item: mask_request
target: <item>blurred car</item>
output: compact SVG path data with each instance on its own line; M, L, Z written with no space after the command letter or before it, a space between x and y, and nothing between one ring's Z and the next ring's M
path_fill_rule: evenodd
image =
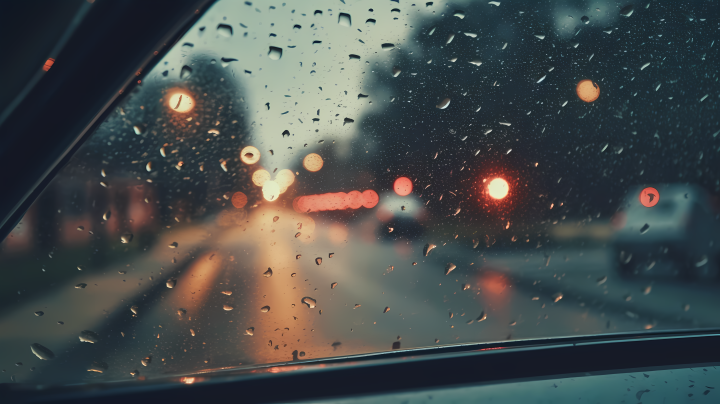
M612 224L615 231L612 240L618 269L622 275L636 274L643 270L652 269L658 262L670 262L677 274L687 279L706 278L717 278L720 258L720 226L718 222L714 200L704 189L693 185L671 184L651 185L658 193L650 198L658 198L654 206L646 207L641 203L640 196L646 186L638 186L630 189L620 211L613 216Z

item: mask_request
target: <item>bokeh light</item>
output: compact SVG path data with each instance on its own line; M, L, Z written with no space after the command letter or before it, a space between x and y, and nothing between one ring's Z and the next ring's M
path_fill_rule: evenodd
M599 96L600 92L600 88L596 83L591 80L586 79L581 81L577 84L576 92L579 98L584 101L589 103L595 101Z
M324 162L321 156L315 153L309 153L303 160L303 165L305 169L311 172L316 172L320 170L323 166Z
M280 194L280 186L276 182L272 181L266 181L262 187L263 197L268 201L276 201Z
M295 177L294 173L288 169L283 169L278 172L275 178L275 182L280 186L280 192L282 193L286 192L288 187L294 183Z
M509 191L509 187L507 182L501 178L494 178L488 185L488 191L491 197L497 199L502 199L506 197Z
M303 196L295 198L293 202L293 207L296 212L305 213L311 212L335 210L356 209L361 207L372 208L376 206L379 200L378 194L372 190L367 190L363 192L355 191L348 193L342 192Z
M394 185L394 190L397 195L402 196L407 196L412 192L413 188L413 183L409 178L405 177L400 177L395 180Z
M240 192L235 192L232 197L231 202L234 207L239 209L244 207L247 203L247 197L244 193Z
M241 150L240 154L240 158L243 163L250 165L254 164L258 162L260 158L260 152L256 147L252 146L247 146Z
M263 169L262 169L255 171L252 176L252 182L257 186L258 186L262 187L265 183L267 181L271 179L271 176L269 172Z
M168 105L170 108L172 110L179 113L186 113L191 111L194 107L194 101L192 97L185 93L181 92L176 92L169 97Z

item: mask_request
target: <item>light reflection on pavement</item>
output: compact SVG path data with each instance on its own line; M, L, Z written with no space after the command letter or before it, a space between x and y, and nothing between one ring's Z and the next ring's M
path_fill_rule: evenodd
M720 300L712 285L689 284L660 278L622 279L614 270L610 258L604 249L577 249L556 251L549 262L541 249L500 252L460 242L439 246L426 258L422 253L426 239L379 244L363 233L368 221L347 225L325 221L322 215L309 217L284 208L261 207L252 210L242 224L209 222L169 230L160 237L155 247L133 258L129 267L123 262L106 268L103 274L83 278L89 287L79 290L69 283L47 295L0 317L5 362L22 360L27 367L37 366L36 372L16 371L20 382L71 382L82 378L95 381L129 377L133 369L148 377L173 373L387 351L400 336L401 349L452 344L630 331L718 326L714 310ZM30 353L28 345L35 342L51 348L58 359L42 363ZM97 344L80 343L76 336L85 329L97 332L101 338ZM99 360L110 364L105 374L86 373L88 363ZM306 295L318 301L313 309L300 302ZM63 320L66 324L47 332L48 323ZM443 270L449 261L458 267L446 277ZM164 285L169 277L178 279L172 290ZM139 361L149 355L154 359L146 368ZM43 309L46 315L36 319L31 313ZM139 313L135 318L128 307L138 305ZM167 247L172 241L180 244L176 250ZM597 279L605 276L608 280L599 286ZM260 308L267 305L271 311L262 314ZM262 274L272 267L271 278ZM477 322L483 312L488 318ZM252 326L253 336L245 333Z

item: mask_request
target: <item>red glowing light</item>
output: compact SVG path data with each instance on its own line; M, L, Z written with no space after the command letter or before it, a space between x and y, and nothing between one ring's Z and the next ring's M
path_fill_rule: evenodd
M379 200L378 194L372 190L367 190L363 192L353 191L346 193L342 192L303 196L295 198L293 202L293 207L296 212L303 213L333 210L358 209L361 207L372 208L376 206Z
M659 199L659 193L656 188L650 187L645 187L641 192L639 198L642 205L649 208L654 206L658 203Z
M394 192L400 196L404 196L408 195L412 192L413 188L413 183L409 178L405 177L400 177L395 180L394 185Z
M52 58L48 58L44 64L43 69L45 71L49 71L50 67L51 68L55 61L56 60Z
M495 199L502 199L506 197L509 191L509 185L504 179L500 178L495 178L489 183L488 187L488 191L491 197Z

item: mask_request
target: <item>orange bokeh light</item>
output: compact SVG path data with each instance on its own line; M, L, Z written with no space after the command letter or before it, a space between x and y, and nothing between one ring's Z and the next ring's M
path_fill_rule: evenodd
M413 183L409 178L405 177L400 177L395 180L394 185L394 192L400 196L404 196L408 195L412 192L413 188Z
M509 185L504 179L500 178L494 178L488 185L488 192L491 197L495 199L502 199L506 197L509 191Z
M169 97L168 103L168 107L172 110L179 113L186 113L190 111L194 108L194 102L193 98L186 94L181 92L176 92Z
M247 203L248 200L246 195L244 193L240 192L235 192L232 196L231 202L234 207L239 209L244 207Z
M588 103L597 100L600 94L600 88L596 83L591 80L586 79L581 81L577 84L576 91L577 94L580 99Z

